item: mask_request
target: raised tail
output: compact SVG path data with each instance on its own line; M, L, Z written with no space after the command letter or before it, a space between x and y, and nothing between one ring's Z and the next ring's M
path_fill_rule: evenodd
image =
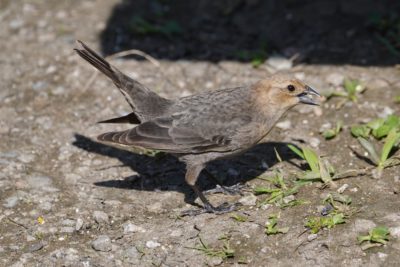
M145 121L162 115L165 111L172 103L170 100L163 98L140 83L124 74L116 68L110 64L102 57L95 52L84 43L78 40L79 47L74 49L81 57L112 80L124 96L127 101L140 121Z

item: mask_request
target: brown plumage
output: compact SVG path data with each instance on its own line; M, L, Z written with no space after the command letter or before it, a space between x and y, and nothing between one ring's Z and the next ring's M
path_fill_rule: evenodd
M206 163L213 160L227 157L244 152L261 141L269 132L282 115L292 107L300 103L316 105L310 95L319 95L313 89L296 79L286 79L279 77L271 77L260 81L252 85L206 92L173 100L169 100L161 97L138 82L125 75L107 62L82 42L78 41L80 45L75 51L83 58L111 79L124 96L132 108L133 112L126 116L104 121L114 123L130 123L139 125L127 131L105 133L98 136L98 140L128 146L136 146L163 151L174 154L182 161L186 163L187 169L185 179L202 201L206 212L222 213L233 210L234 206L223 206L215 207L211 205L195 184Z

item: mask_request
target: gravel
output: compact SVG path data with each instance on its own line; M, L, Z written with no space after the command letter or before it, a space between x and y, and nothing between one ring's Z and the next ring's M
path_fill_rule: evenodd
M101 235L94 240L91 245L94 250L99 251L106 252L111 251L112 247L111 240L109 236L105 235Z

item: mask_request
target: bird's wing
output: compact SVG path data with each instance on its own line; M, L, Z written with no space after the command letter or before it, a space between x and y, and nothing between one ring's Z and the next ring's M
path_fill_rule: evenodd
M116 143L131 146L140 146L146 148L160 150L173 153L200 153L208 151L222 151L229 150L228 146L231 141L230 137L226 135L214 135L209 137L203 136L194 129L174 125L174 120L170 118L158 118L141 124L136 127L129 130L118 132L110 132L98 136L98 140L103 141Z

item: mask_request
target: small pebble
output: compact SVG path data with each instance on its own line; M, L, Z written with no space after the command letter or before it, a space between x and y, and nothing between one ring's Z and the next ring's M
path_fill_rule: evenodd
M132 223L128 222L124 224L123 223L124 234L139 232L143 233L147 231L143 228Z
M112 247L111 240L107 235L102 235L97 238L97 239L92 242L92 248L97 251L101 251L105 252L110 251Z
M310 241L314 240L319 236L316 234L310 234L309 236L308 234L307 240Z
M98 224L108 224L109 222L109 217L105 212L101 211L94 211L93 216L93 217Z
M76 231L78 231L82 228L83 224L83 220L80 218L79 217L76 221L75 228Z
M244 196L241 198L240 198L238 202L245 206L252 206L256 205L257 198L254 194L251 194Z
M155 241L151 240L150 240L146 242L146 247L148 248L152 248L150 249L156 248L161 246L161 244Z
M276 125L276 127L281 128L279 129L287 130L291 128L292 127L291 122L292 121L286 120L284 121L278 122Z
M37 242L37 243L30 244L27 249L28 252L33 252L41 250L44 246L45 245L41 242Z
M338 187L337 192L341 194L350 186L348 184L344 184L339 188Z

